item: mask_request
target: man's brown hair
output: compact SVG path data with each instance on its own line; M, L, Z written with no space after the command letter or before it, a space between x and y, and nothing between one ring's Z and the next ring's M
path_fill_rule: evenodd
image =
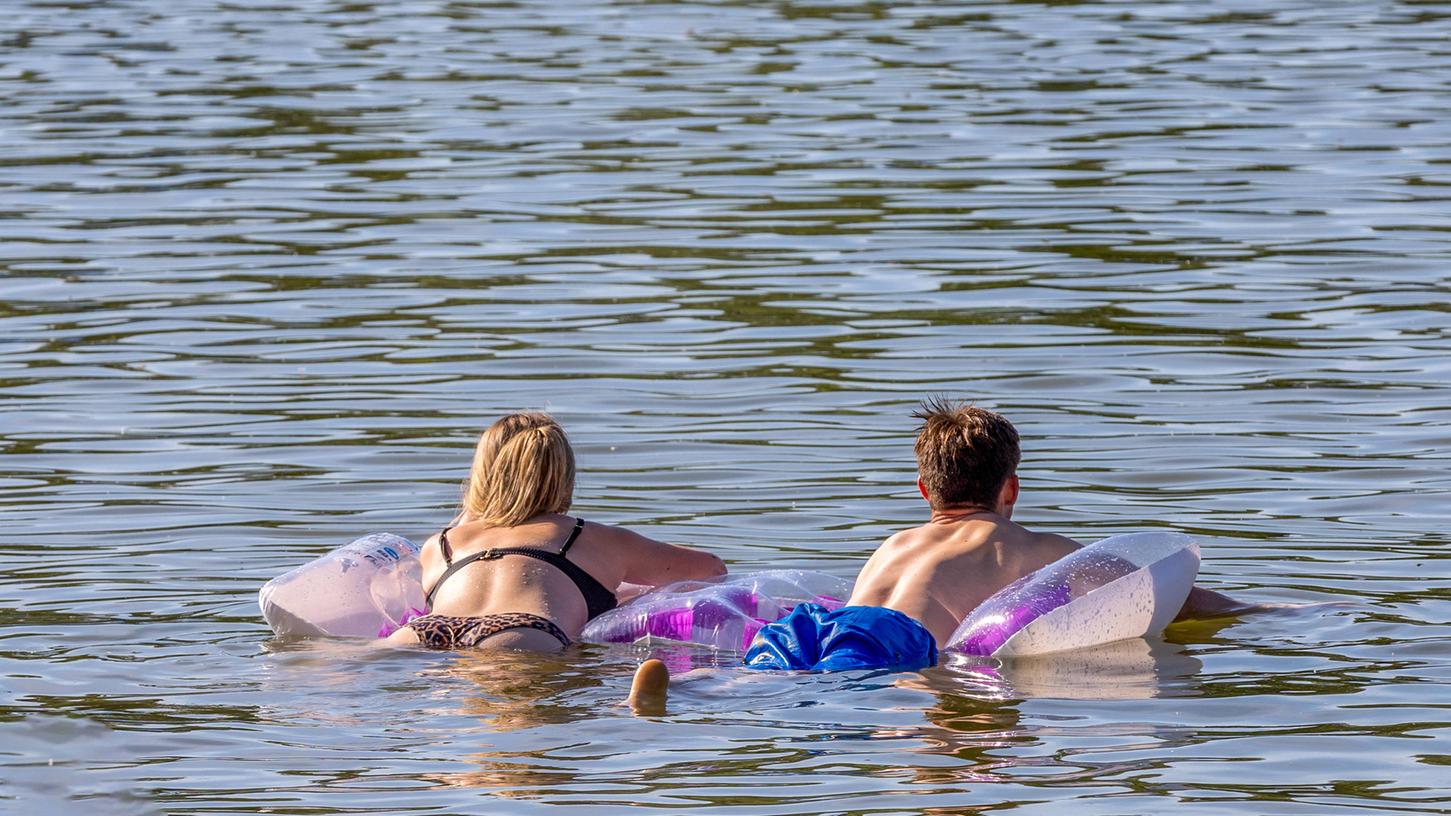
M932 397L924 401L911 416L924 422L918 430L915 448L920 478L926 489L930 506L936 510L972 506L992 508L1005 481L1014 474L1020 461L1019 435L1011 423L998 413L941 397Z

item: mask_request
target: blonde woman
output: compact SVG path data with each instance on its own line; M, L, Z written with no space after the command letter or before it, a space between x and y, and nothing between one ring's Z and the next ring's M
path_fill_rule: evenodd
M708 578L725 574L723 562L713 554L656 541L628 530L568 516L575 480L575 460L564 430L547 414L532 412L507 415L488 428L478 441L459 521L427 541L420 556L430 613L414 620L388 639L396 644L417 643L440 649L479 647L556 651L569 645L588 620L616 606L615 592L622 583L657 585L679 580Z

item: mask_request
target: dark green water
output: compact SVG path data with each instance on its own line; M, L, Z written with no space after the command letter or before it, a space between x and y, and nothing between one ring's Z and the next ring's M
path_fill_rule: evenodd
M1441 814L1451 807L1451 472L1451 2L1026 3L792 2L12 2L0 27L0 813L616 813L634 809L711 814ZM707 676L680 684L665 717L635 720L619 705L639 651L590 647L556 658L372 652L353 643L273 643L254 605L264 580L369 530L424 537L448 519L478 430L505 410L547 407L571 429L582 467L578 512L719 552L736 570L795 565L849 575L884 535L924 517L912 483L910 409L924 394L970 397L1013 417L1025 437L1023 521L1085 540L1140 529L1182 529L1203 542L1202 583L1255 601L1348 602L1219 625L1174 626L1159 640L1004 667L998 682L950 666L906 676Z

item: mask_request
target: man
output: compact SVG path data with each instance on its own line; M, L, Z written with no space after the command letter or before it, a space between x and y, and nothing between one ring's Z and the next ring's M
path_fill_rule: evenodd
M1019 436L1009 420L991 411L938 398L926 401L913 416L922 421L915 444L919 488L932 513L926 524L891 535L873 554L860 572L847 607L833 611L804 603L787 618L763 628L746 655L747 667L769 669L922 668L936 663L937 648L980 603L1010 583L1072 552L1080 545L1062 536L1034 532L1010 520L1021 489L1016 471L1020 459ZM1179 617L1222 614L1248 609L1223 595L1195 587Z

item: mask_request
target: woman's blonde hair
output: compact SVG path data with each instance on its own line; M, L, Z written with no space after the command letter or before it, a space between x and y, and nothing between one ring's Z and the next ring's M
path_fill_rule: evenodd
M575 478L575 460L565 432L549 415L539 412L523 412L505 416L491 425L479 438L463 500L463 509L469 520L499 527L515 526L540 513L565 513L571 504Z

